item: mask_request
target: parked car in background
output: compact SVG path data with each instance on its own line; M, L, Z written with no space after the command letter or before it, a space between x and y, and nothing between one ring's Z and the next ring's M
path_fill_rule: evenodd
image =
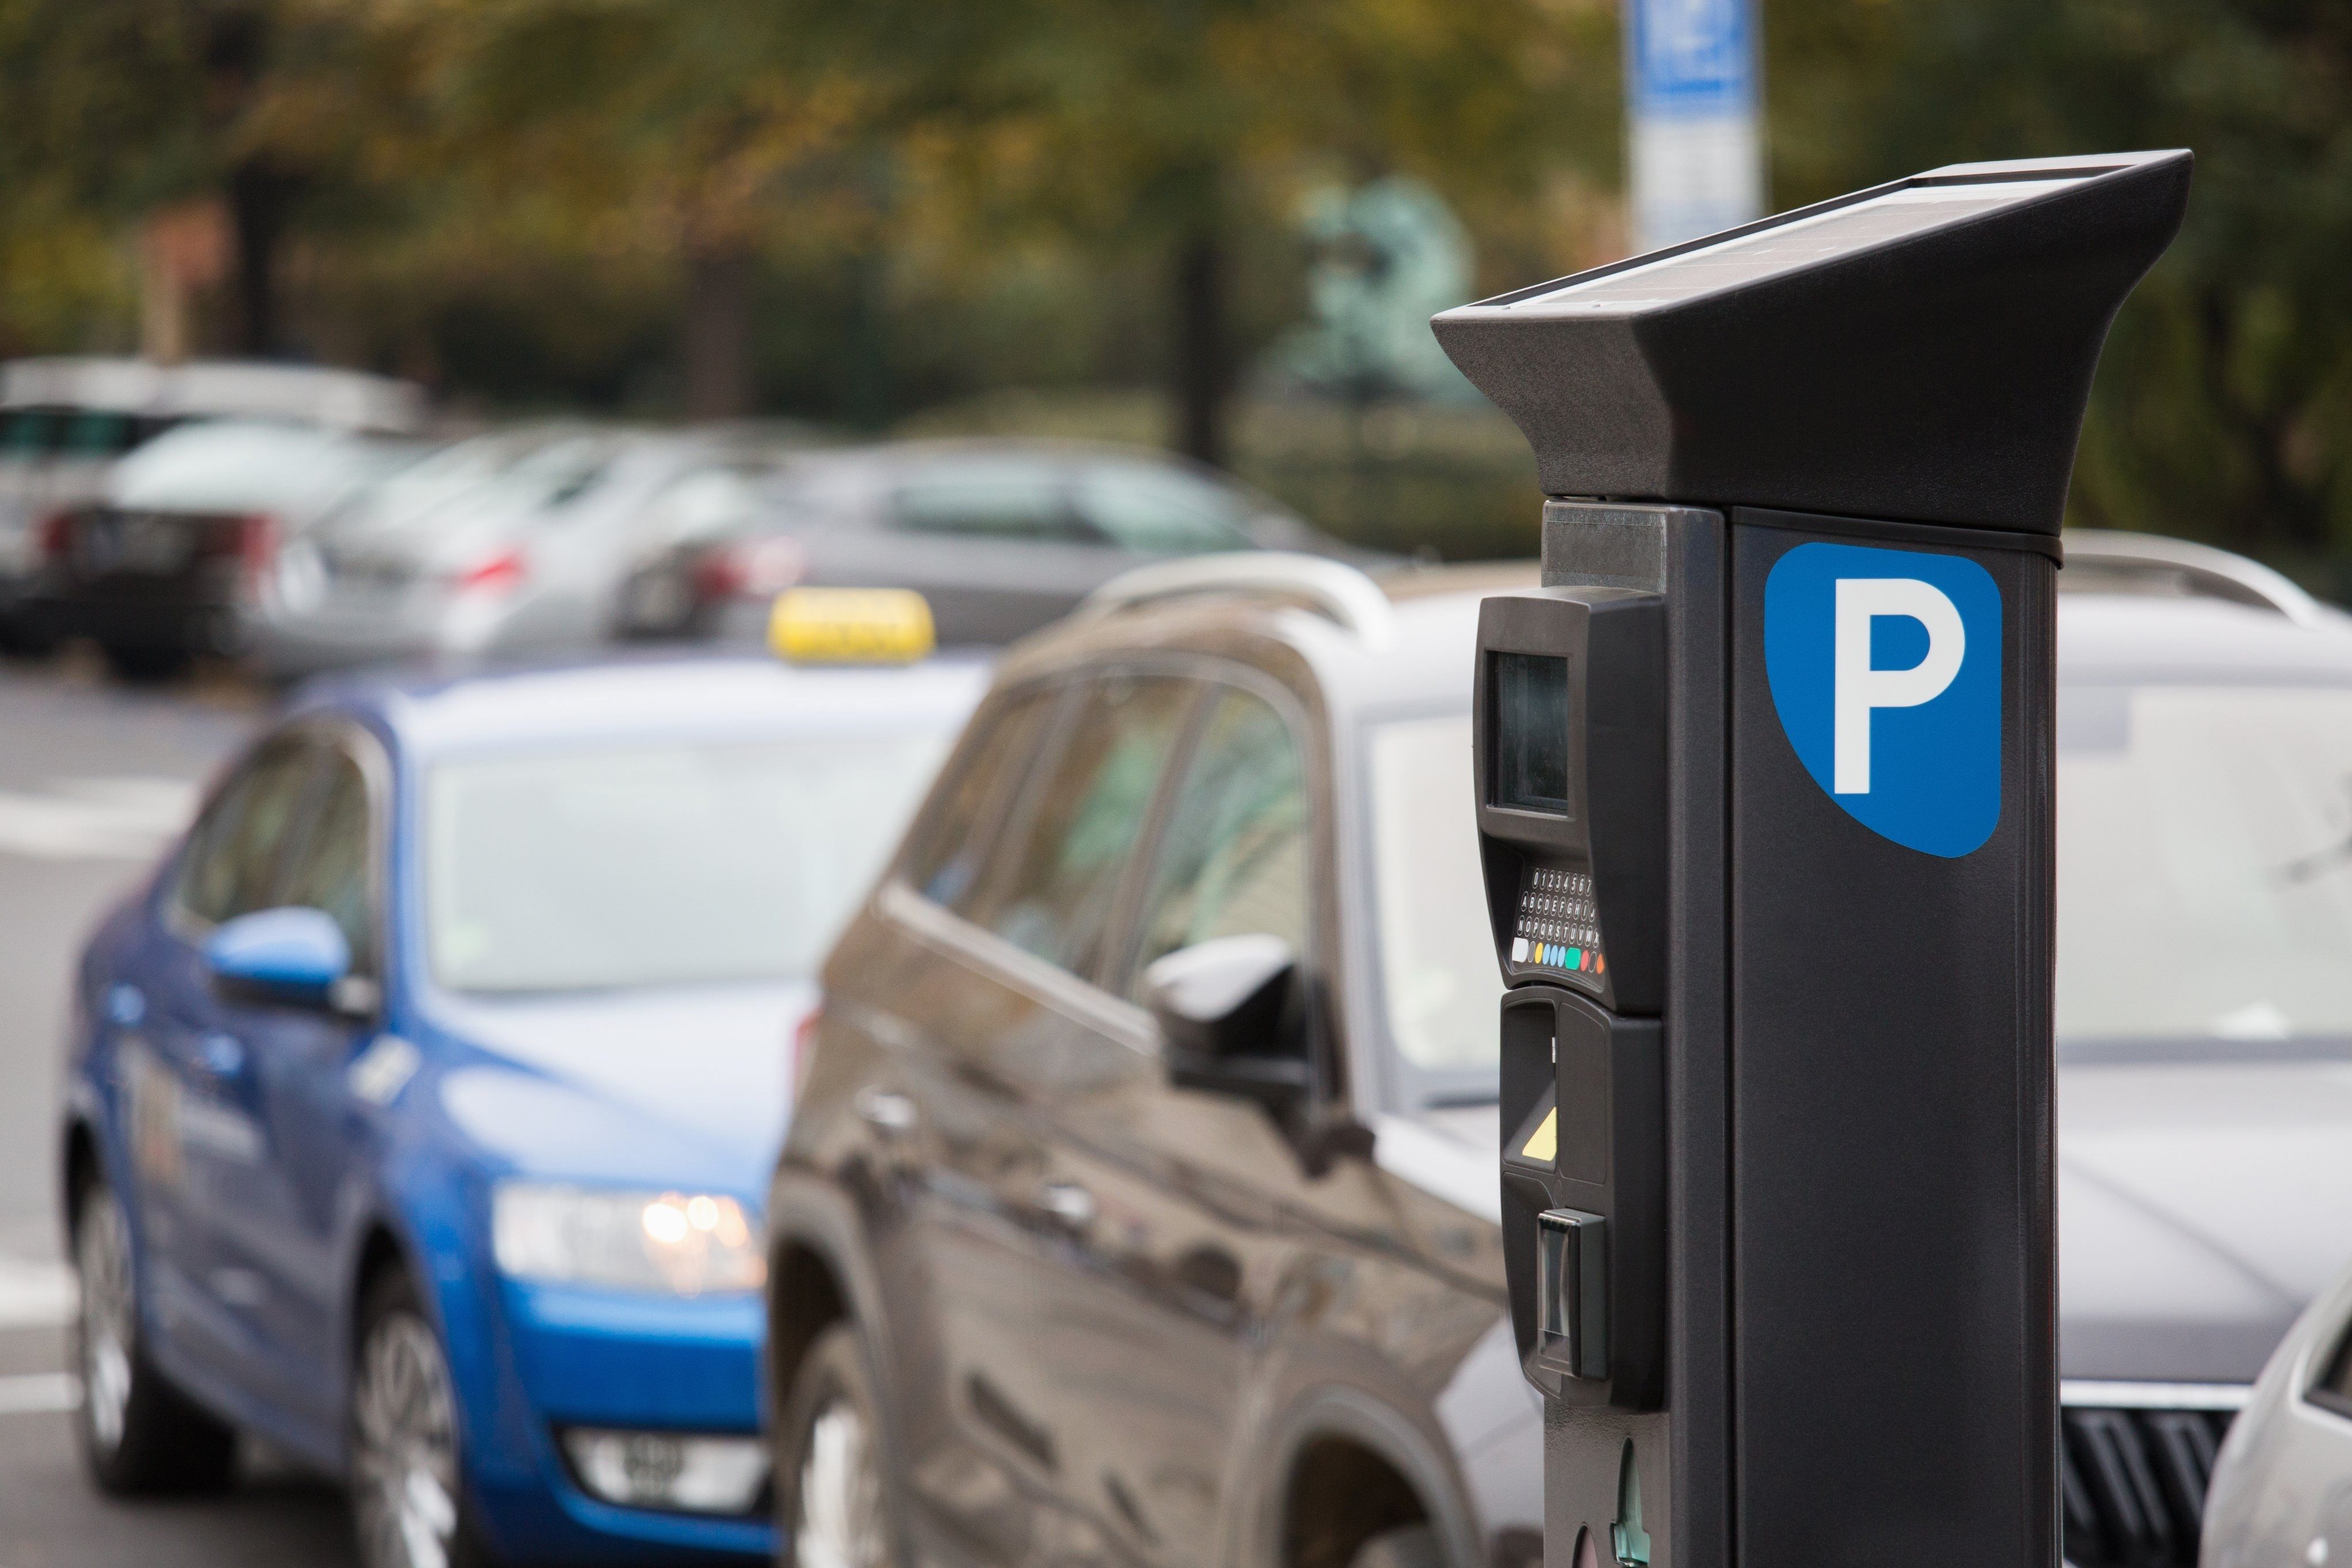
M233 655L245 650L280 602L283 559L329 507L416 457L414 444L347 434L319 426L246 420L218 420L183 426L142 446L110 470L100 501L53 512L43 528L42 569L30 600L58 633L92 638L116 674L138 680L169 676L199 654Z
M2200 1563L2207 1568L2305 1568L2342 1562L2352 1552L2352 1269L2348 1269L2305 1312L2271 1358L2221 1453L2204 1526Z
M1376 564L1375 558L1336 542L1286 509L1215 472L1164 455L1110 447L1008 440L892 443L800 456L763 488L757 512L728 538L686 545L645 566L642 601L650 610L631 622L635 634L754 638L768 600L793 584L907 587L922 592L932 605L943 643L1004 644L1060 618L1113 576L1158 559L1248 549L1279 549Z
M1026 1563L1071 1540L1128 1562L1180 1561L1177 1542L1252 1563L1495 1563L1533 1555L1541 1517L1539 1419L1508 1332L1497 1231L1496 975L1468 805L1476 580L1442 570L1372 583L1335 562L1244 556L1160 566L1112 585L1091 612L1013 652L880 884L826 966L827 1001L771 1198L771 1369L782 1520L826 1532L803 1563L924 1561L936 1542L980 1562ZM2190 1568L2214 1448L2271 1347L2352 1247L2352 622L2251 561L2169 541L2072 535L2058 616L2058 1156L2064 1532L2075 1568Z
M660 433L557 423L500 431L455 444L342 505L281 563L278 611L256 641L261 667L280 678L394 659L530 654L586 650L609 640L622 624L636 569L647 556L737 524L748 507L751 488L787 448L768 433Z
M903 668L790 668L773 660L670 657L452 680L351 678L304 695L225 773L184 842L92 937L79 967L61 1141L68 1239L80 1279L81 1444L96 1483L121 1496L224 1486L238 1433L257 1435L349 1483L366 1568L432 1568L508 1560L668 1563L772 1554L758 1369L763 1186L790 1107L790 1041L813 1000L816 963L875 872L986 678L980 666L950 659Z
M200 361L170 367L129 358L20 359L0 366L0 645L17 652L41 652L54 643L58 631L28 596L39 570L41 525L57 512L100 501L110 465L153 437L191 420L225 417L266 418L355 433L413 434L423 426L422 392L411 383L337 369L233 361Z

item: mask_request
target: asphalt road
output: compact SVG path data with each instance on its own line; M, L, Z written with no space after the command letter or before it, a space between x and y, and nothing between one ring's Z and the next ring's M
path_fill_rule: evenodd
M82 1477L74 1446L65 1323L72 1307L70 1279L58 1262L53 1113L72 955L100 913L138 882L190 811L202 779L238 744L264 710L259 697L231 684L209 680L149 692L106 686L92 670L70 660L45 666L0 664L0 1568L339 1568L352 1562L346 1514L335 1490L265 1453L247 1455L242 1484L218 1500L129 1504L101 1499Z

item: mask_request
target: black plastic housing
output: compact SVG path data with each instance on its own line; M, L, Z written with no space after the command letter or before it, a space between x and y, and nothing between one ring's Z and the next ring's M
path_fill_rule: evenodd
M1655 1016L1664 990L1665 740L1665 611L1662 595L1616 588L1554 588L1489 597L1481 605L1475 696L1477 818L1490 921L1506 984L1543 981L1580 989L1616 1011ZM1501 739L1496 711L1495 658L1510 653L1561 658L1567 664L1568 799L1564 813L1525 810L1496 803L1495 751ZM1532 866L1568 868L1589 875L1608 968L1587 975L1514 958L1512 940L1528 873Z
M2174 236L2185 210L2192 158L2179 151L1948 166L1667 250L1449 310L1432 322L1440 344L1471 381L1516 421L1533 446L1546 495L1752 506L2056 534L2092 378L2114 312ZM1873 239L1864 225L1847 246L1780 245L1775 232L1895 193L2029 180L2060 182L2058 187L1993 213ZM1748 273L1694 294L1605 308L1556 307L1540 297L1747 235L1760 235L1774 247L1747 246Z
M1652 1411L1662 1406L1665 1386L1665 1119L1661 1030L1656 1019L1617 1017L1559 987L1536 984L1508 992L1503 1005L1504 1222L1507 1277L1522 1367L1539 1389L1568 1403ZM1537 1332L1538 1217L1547 1210L1570 1210L1607 1220L1600 1334L1607 1351L1601 1363L1577 1367L1545 1353ZM1549 1115L1555 1119L1551 1158L1533 1157L1525 1151Z

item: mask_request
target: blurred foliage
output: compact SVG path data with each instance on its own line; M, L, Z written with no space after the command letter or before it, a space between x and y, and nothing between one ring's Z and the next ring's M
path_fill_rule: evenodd
M0 352L122 348L138 343L160 215L217 207L235 255L197 286L197 348L309 353L423 377L457 406L486 412L567 404L650 415L757 408L873 432L917 422L1052 430L1114 407L1129 437L1218 445L1246 477L1351 537L1472 555L1525 545L1534 523L1524 449L1491 413L1325 408L1246 397L1246 369L1304 311L1299 210L1311 192L1408 174L1442 194L1475 241L1481 294L1575 269L1622 250L1616 5L1606 0L0 0ZM2335 591L2352 527L2352 7L2329 0L1763 0L1775 198L1785 206L1941 162L2117 147L2192 145L2200 158L2188 229L2116 323L2077 464L2075 521L2189 534L2257 551Z
M1789 205L1948 161L2185 145L2199 158L2189 214L2179 239L2120 314L2102 363L2078 460L2070 521L2195 537L2263 555L2339 597L2352 586L2352 7L2334 0L1767 0L1777 198Z

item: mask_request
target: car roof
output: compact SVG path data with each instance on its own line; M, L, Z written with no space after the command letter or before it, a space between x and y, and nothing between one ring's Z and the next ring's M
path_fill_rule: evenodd
M1517 561L1402 570L1376 580L1393 610L1392 622L1372 636L1349 627L1272 586L1242 584L1129 605L1113 614L1077 617L1024 644L1007 661L1008 671L1080 664L1119 649L1169 649L1251 635L1284 643L1306 657L1335 713L1466 709L1478 605L1485 596L1538 585L1537 562ZM2065 682L2352 684L2352 616L2329 609L2316 623L2300 623L2274 611L2221 599L2118 591L2069 591L2058 598L2058 674Z
M2352 617L2330 611L2324 624L2303 625L2268 610L2219 599L2094 592L2061 594L2058 622L2058 672L2067 684L2244 681L2249 684L2352 684Z
M897 733L928 725L952 730L987 687L987 664L979 658L947 654L908 666L797 665L764 656L663 653L457 673L421 670L340 677L305 688L289 712L341 711L371 719L414 758L527 750L615 741L742 738L793 734Z

